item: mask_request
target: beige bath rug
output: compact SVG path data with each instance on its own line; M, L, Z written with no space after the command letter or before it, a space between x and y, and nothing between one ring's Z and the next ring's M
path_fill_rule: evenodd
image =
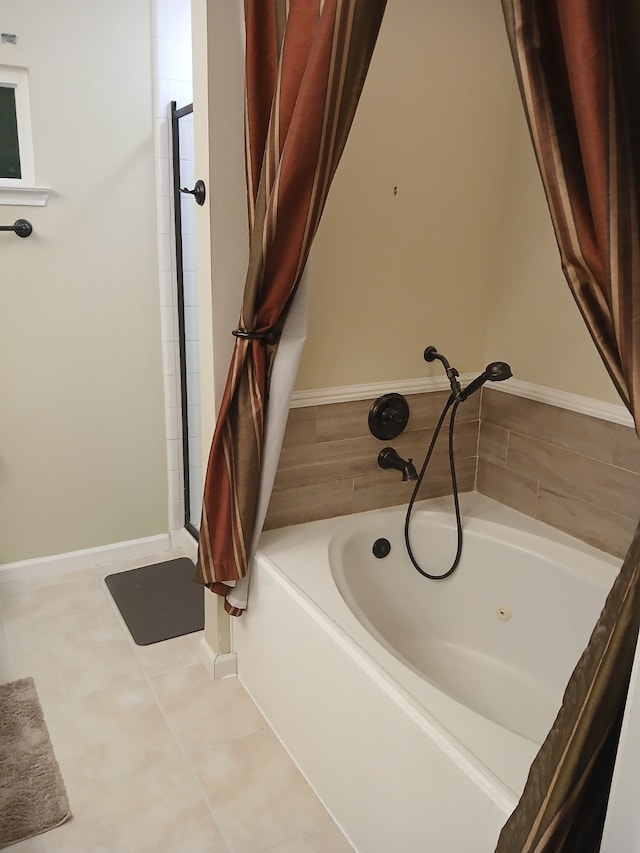
M4 848L21 840L29 838L60 825L70 817L69 803L58 765L54 755L40 704L32 677L0 685L0 848Z

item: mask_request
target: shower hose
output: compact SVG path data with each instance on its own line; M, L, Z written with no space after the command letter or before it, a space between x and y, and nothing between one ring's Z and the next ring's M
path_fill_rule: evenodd
M425 577L432 580L442 580L452 575L458 565L461 555L463 540L463 534L459 503L457 481L456 477L453 442L455 418L461 400L454 400L453 393L448 399L444 407L437 424L408 505L405 521L404 534L406 549L409 557L416 570ZM449 409L451 409L451 416L449 425L448 448L450 469L457 530L457 548L454 560L450 568L441 574L432 574L424 570L415 559L411 548L409 536L409 526L412 510L443 424Z

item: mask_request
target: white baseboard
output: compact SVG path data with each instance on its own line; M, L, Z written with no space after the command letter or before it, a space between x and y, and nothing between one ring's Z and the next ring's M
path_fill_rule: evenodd
M207 641L205 637L200 640L199 649L200 660L212 680L217 680L228 677L237 675L237 654L233 652L225 654L216 654Z
M0 565L0 583L66 574L72 571L99 566L118 561L159 554L172 548L169 533L153 536L59 554Z

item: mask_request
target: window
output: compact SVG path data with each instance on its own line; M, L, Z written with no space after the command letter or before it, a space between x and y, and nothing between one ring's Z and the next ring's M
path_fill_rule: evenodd
M18 179L22 177L20 159L16 105L15 88L5 85L0 85L0 178Z
M27 68L0 65L0 204L23 205L45 205L48 197L48 189L35 186L35 176Z

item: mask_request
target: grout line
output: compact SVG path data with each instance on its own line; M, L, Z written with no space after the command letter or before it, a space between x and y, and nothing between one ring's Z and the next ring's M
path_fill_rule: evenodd
M166 726L173 742L188 774L200 795L215 825L229 852L233 850L232 846L220 827L210 806L202 786L188 754L182 744L161 704L156 691L151 681L155 676L149 674L135 652L136 645L116 604L103 582L103 591L110 601L112 608L116 613L120 624L141 672L141 678L145 683ZM200 665L197 660L182 667L178 667L164 672L174 672L192 665ZM158 676L166 673L157 673Z
M505 444L505 453L503 467L510 470L508 464L510 446L512 431L513 430L507 429L507 436Z
M151 675L140 660L135 651L137 647L116 604L109 592L105 584L103 584L103 589L119 619L120 624L140 668L142 676L141 680L144 680L167 727L173 742L189 776L200 794L205 805L219 833L230 853L233 849L231 842L224 833L217 820L214 809L210 805L189 753L183 745L160 701L152 680L168 673L191 667L201 667L200 661L195 660L183 665ZM229 743L270 728L266 720L262 717L264 725L260 728L235 737L226 738L222 743ZM206 749L214 749L216 745L214 744Z
M231 843L224 832L218 822L206 796L204 789L188 753L181 742L174 729L159 699L156 691L151 682L151 677L147 672L143 670L146 683L157 706L161 716L167 726L168 730L188 773L201 797L215 825L229 852L234 851Z

